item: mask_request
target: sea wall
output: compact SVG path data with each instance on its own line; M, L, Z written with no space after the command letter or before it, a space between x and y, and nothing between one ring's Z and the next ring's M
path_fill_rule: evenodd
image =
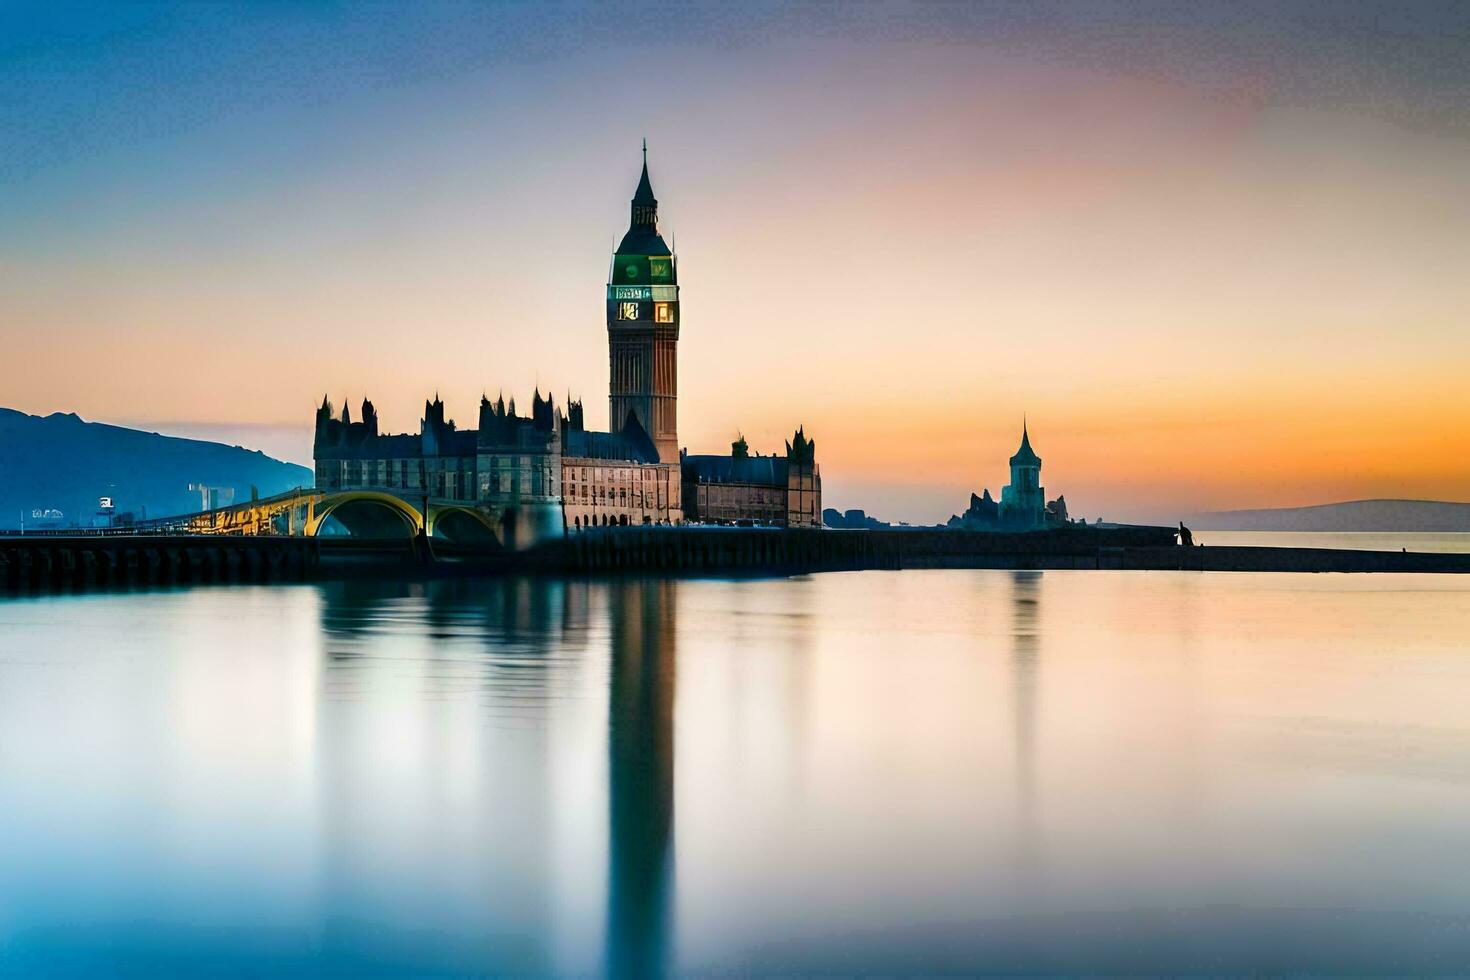
M302 581L316 576L320 569L320 553L316 539L284 537L244 537L161 535L159 536L26 536L0 537L0 587L12 591L183 583Z
M1012 533L953 530L857 530L693 528L608 528L570 535L555 554L544 555L546 565L569 571L595 573L631 570L696 572L723 569L762 571L953 568L1162 570L1238 572L1409 572L1470 573L1470 555L1262 547L1178 547L1172 527L1133 526L1108 528L1072 527L1040 532Z
M851 530L676 527L631 527L588 530L518 553L425 543L422 539L389 541L273 536L145 535L0 537L0 590L15 592L154 584L300 581L361 575L469 575L502 572L535 572L555 574L680 573L739 571L780 573L829 570L951 568L1152 570L1283 572L1470 572L1470 555L1257 547L1177 547L1170 527L1066 528L1030 533L997 533L954 530Z
M1115 557L1126 549L1172 547L1174 530L1162 527L1085 528L1080 526L1037 532L1003 532L878 529L854 530L697 527L652 527L595 529L571 535L555 545L560 556L552 562L572 571L597 572L625 569L692 571L731 568L786 570L894 569L944 567L1104 567L1099 557Z

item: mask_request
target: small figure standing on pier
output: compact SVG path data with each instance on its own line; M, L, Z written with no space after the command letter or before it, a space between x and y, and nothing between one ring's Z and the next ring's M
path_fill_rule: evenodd
M1180 546L1187 547L1192 547L1194 543L1192 533L1181 521L1179 525L1178 537Z

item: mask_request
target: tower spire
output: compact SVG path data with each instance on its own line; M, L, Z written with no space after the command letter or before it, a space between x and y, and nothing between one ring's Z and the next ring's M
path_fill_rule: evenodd
M643 142L643 163L639 182L631 203L631 227L649 232L655 232L657 224L657 201L652 190L647 161L646 137Z
M1041 461L1034 451L1029 441L1029 432L1025 415L1023 413L1023 437L1018 451L1010 460L1012 467L1018 464L1039 466Z

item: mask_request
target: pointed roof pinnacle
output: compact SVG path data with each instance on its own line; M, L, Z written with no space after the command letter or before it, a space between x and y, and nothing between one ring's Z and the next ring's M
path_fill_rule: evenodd
M1029 438L1029 432L1026 419L1023 414L1023 436L1021 444L1016 454L1011 457L1010 462L1011 466L1020 465L1028 465L1041 466L1041 460L1030 445Z
M643 205L656 206L657 202L652 190L648 170L646 137L643 142L643 165L639 183L632 202L636 205Z

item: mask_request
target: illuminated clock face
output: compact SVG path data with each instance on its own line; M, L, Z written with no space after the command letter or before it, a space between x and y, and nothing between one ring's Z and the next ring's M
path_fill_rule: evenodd
M625 302L620 304L618 318L622 320L636 320L638 317L638 304L635 302Z

